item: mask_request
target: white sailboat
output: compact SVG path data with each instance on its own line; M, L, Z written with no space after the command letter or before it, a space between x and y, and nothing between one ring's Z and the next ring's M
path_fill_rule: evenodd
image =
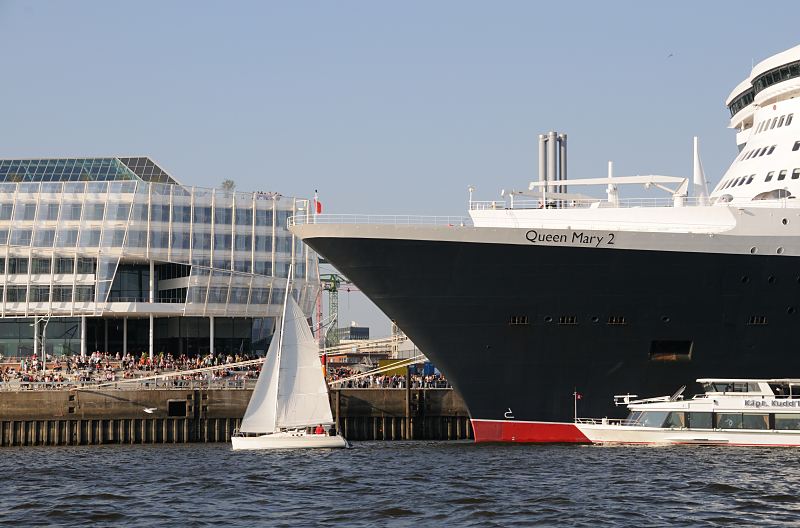
M336 448L349 447L347 442L342 436L307 432L309 428L326 429L334 423L331 411L327 386L320 364L318 347L302 311L287 291L279 333L272 339L267 355L238 432L231 439L233 449Z

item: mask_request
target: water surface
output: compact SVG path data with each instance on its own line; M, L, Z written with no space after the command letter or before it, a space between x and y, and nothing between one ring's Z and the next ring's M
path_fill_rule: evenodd
M470 442L360 442L352 450L312 451L232 452L227 444L194 444L174 446L106 446L46 448L7 448L0 450L0 524L11 526L92 524L122 526L184 525L249 527L261 526L422 526L446 524L459 527L557 525L686 526L774 525L800 523L799 462L800 450L785 448L541 446L531 445L476 445Z

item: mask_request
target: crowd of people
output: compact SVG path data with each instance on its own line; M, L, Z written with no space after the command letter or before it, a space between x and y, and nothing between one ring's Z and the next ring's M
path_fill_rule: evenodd
M333 387L342 388L406 388L406 376L395 374L369 374L361 376L359 371L349 367L338 367L329 369L329 379ZM426 375L412 372L410 379L410 388L447 388L451 387L444 376L440 373Z
M220 367L200 372L188 372L184 375L170 377L171 380L185 381L190 380L227 380L238 381L257 378L261 364L229 366L233 364L257 358L256 356L244 353L231 355L200 355L192 357L184 354L174 356L170 353L159 353L151 359L147 353L133 354L129 353L125 354L96 351L83 357L79 355L67 355L56 357L48 357L45 363L40 356L34 355L17 359L0 361L0 381L5 383L16 381L27 383L46 383L93 382L98 383L132 379L172 372L191 371L208 367Z
M236 365L241 362L258 358L246 353L219 355L206 354L194 356L159 353L151 359L147 353L125 354L96 351L83 357L79 355L48 356L46 363L36 354L27 357L0 360L0 382L7 384L11 382L25 383L32 389L37 384L101 383L152 377L159 374L183 372L187 373L170 376L167 383L172 385L187 381L245 381L257 378L262 364ZM360 371L349 367L340 366L328 368L328 380L334 388L406 388L406 375L380 373L360 375ZM450 384L441 373L426 374L412 372L410 379L411 388L449 388Z

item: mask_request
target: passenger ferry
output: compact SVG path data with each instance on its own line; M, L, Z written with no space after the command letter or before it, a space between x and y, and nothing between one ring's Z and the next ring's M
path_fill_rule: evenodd
M626 405L630 412L626 419L575 419L576 426L591 443L656 444L698 444L752 446L800 446L800 379L697 379L705 391L687 400L683 399L684 386L675 395L635 400L636 395L620 395L615 397L616 405Z

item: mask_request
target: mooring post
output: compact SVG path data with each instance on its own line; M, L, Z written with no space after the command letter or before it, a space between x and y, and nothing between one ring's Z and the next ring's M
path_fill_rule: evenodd
M411 368L410 364L407 368L405 384L406 388L405 408L405 439L409 440L413 439L411 431Z

